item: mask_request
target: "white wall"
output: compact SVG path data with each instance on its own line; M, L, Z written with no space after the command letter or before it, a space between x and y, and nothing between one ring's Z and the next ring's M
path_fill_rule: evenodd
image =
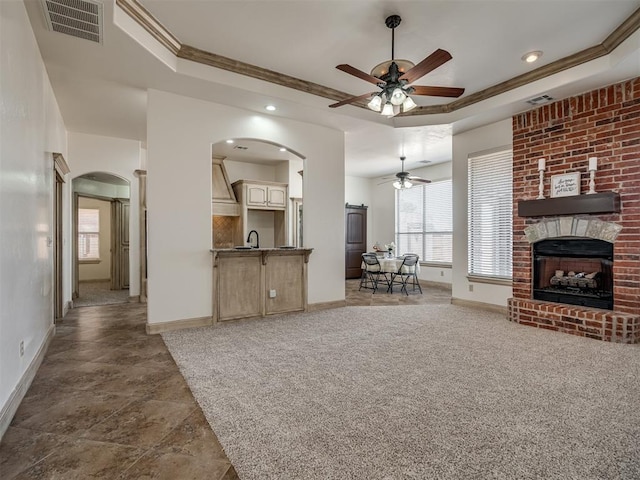
M227 138L255 138L274 142L304 154L305 246L314 248L309 261L309 304L344 300L344 132L194 99L151 89L148 94L148 169L148 216L149 222L148 263L148 322L152 324L194 318L210 317L212 313L212 283L210 200L211 145Z
M53 236L53 151L67 156L66 131L41 58L23 3L15 1L0 1L0 96L2 103L0 110L0 412L7 405L16 388L53 327L53 249L49 241ZM24 355L20 357L19 344L24 340ZM69 187L66 183L64 192L68 193Z
M452 298L457 299L507 306L507 298L512 297L512 287L474 282L472 287L474 292L469 292L468 269L468 256L467 245L468 237L467 214L467 198L468 158L470 154L503 146L512 146L512 124L511 119L501 121L453 136L453 200L454 222L453 267L453 279Z
M140 292L140 246L139 217L139 197L138 180L133 171L140 168L142 152L140 141L70 132L68 136L69 148L68 162L73 178L92 172L106 172L129 181L130 195L130 256L129 260L130 276L130 285L129 292L130 296L137 296ZM210 170L206 177L210 179ZM71 246L69 246L69 255L71 255Z
M110 280L111 274L111 202L92 198L82 197L78 197L78 208L99 209L99 255L100 259L99 263L80 263L79 268L79 280Z
M224 163L229 179L230 183L240 180L247 180L276 181L276 172L275 165L267 164L261 164L245 162L235 161L225 158Z

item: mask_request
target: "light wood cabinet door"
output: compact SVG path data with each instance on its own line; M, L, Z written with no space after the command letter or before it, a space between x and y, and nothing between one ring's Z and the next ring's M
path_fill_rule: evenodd
M268 190L266 186L254 185L246 185L246 206L267 206L267 196Z
M287 188L283 187L267 187L268 199L268 206L278 208L285 208L287 204Z
M222 321L240 318L247 318L263 315L264 295L262 286L264 282L262 278L262 258L260 254L250 254L246 256L239 256L219 257L215 281L217 290L215 297L217 304L213 307L217 309L217 320Z

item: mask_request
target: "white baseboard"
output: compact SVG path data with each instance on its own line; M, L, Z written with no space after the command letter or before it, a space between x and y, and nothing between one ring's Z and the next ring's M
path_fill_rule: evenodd
M308 311L310 312L315 311L329 309L344 307L346 306L346 300L339 300L337 301L324 302L312 303L314 304L308 304L307 312Z
M159 323L146 323L146 334L158 334L174 330L207 326L213 325L213 320L211 316L206 317L202 317L187 319L177 320Z
M47 332L46 336L37 353L24 373L9 397L6 403L0 411L0 440L8 428L17 410L33 380L44 358L44 356L55 333L55 325L52 324Z
M505 306L498 305L475 301L467 300L456 298L451 298L451 304L465 307L482 309L502 314L506 316L508 315L508 308Z

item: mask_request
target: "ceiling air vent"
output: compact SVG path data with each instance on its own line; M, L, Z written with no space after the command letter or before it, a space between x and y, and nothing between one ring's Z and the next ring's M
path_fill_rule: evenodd
M247 150L248 148L248 147L240 145L237 145L232 148L234 149L243 150Z
M546 94L544 94L537 97L527 100L526 102L532 105L536 106L554 100L552 97Z
M46 22L49 30L69 35L88 40L98 43L102 43L103 25L103 7L102 3L90 0L41 0L44 10Z

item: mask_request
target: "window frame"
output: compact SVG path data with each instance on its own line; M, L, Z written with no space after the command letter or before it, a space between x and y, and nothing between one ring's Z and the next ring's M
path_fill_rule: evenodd
M101 262L100 251L100 209L92 207L78 207L78 223L77 242L78 246L77 251L77 259L80 264L97 264ZM88 236L91 235L97 235L97 256L93 257L81 257L81 246L83 242L81 239L82 236ZM97 231L80 231L81 227L80 218L80 213L82 210L89 211L95 211L97 216Z
M513 278L513 146L507 145L493 149L471 153L467 158L467 279L472 282L511 286ZM479 207L477 204L482 198L491 197L494 192L477 192L475 204L473 187L474 175L472 171L474 160L485 163L483 172L476 172L475 176L491 171L492 181L495 185L496 177L496 170L486 166L491 162L505 161L508 156L508 165L500 165L500 172L509 177L509 182L504 178L504 186L500 184L498 188L508 189L508 204L490 203L491 206L498 207L497 215L498 219L497 235L499 239L506 233L506 240L491 244L492 256L508 260L496 263L500 266L492 272L474 271L478 266L474 260L474 243L481 245L483 241L474 236L474 231L478 229L478 225L482 226L482 221L474 218L473 211ZM500 250L499 254L494 254L497 246L506 248L506 251ZM499 274L508 269L509 275ZM503 224L506 218L508 225Z

